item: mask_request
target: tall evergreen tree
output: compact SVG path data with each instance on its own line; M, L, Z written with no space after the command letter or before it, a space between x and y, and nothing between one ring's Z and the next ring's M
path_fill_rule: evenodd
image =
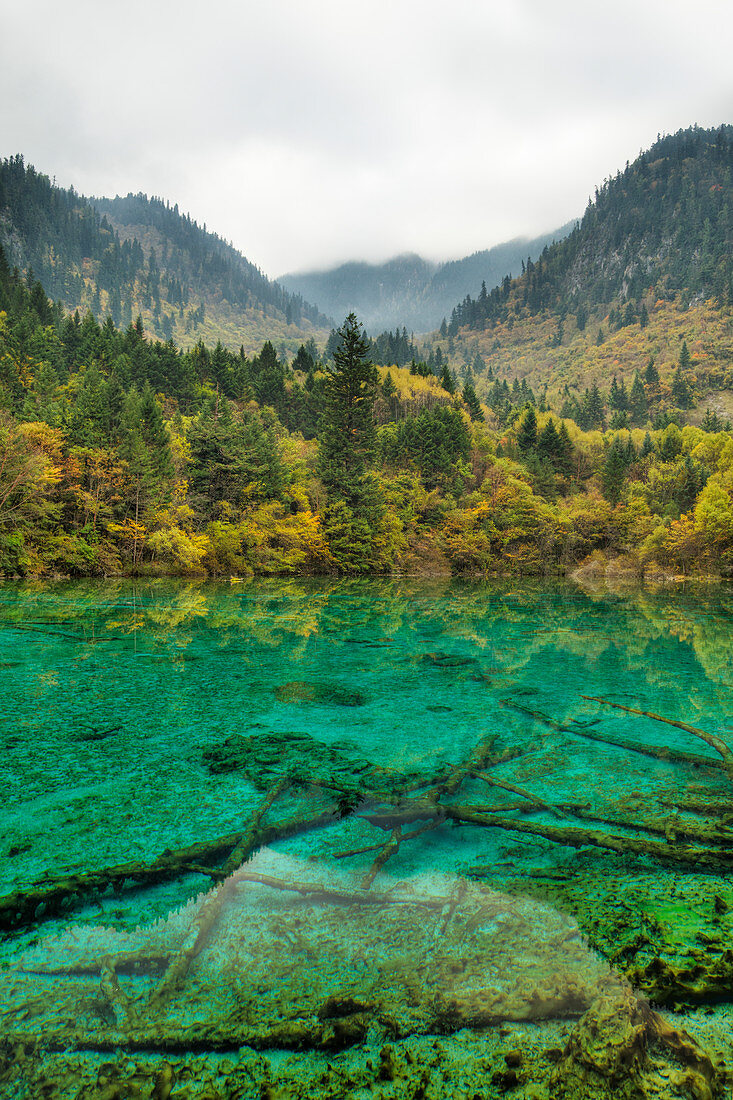
M324 524L329 545L339 566L346 571L364 572L371 563L374 527L380 514L371 467L375 455L376 432L374 418L374 406L379 374L369 357L369 343L355 314L350 313L337 334L339 339L333 351L334 369L328 374L324 388L324 409L320 423L318 466L327 494Z
M614 505L619 502L626 473L627 463L627 455L625 446L621 442L617 436L611 444L606 455L603 468L602 476L604 496Z
M447 362L444 362L443 369L440 378L440 383L444 390L451 395L455 394L456 389L455 380Z
M462 391L462 398L468 408L471 419L476 421L483 422L485 418L473 384L466 381Z
M648 406L646 394L639 370L637 370L632 385L629 401L632 423L636 426L640 426L644 424L647 419L648 411Z
M691 403L691 395L689 386L684 376L682 367L680 362L673 377L671 392L676 405L681 409L688 409Z
M537 447L538 437L537 421L535 411L533 407L529 405L522 419L517 435L517 446L522 454L527 454L535 451Z

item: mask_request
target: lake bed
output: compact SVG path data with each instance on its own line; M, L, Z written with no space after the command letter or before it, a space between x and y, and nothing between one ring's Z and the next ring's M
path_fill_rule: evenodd
M3 1037L28 1053L0 1068L14 1097L46 1080L60 1097L77 1097L85 1084L103 1091L107 1077L145 1091L169 1080L192 1096L363 1095L421 1095L500 1095L514 1086L543 1095L592 1095L571 1048L576 1022L601 1001L643 1027L629 998L652 1002L718 1059L730 1056L733 905L730 780L719 752L691 732L626 710L644 711L733 741L733 591L713 585L587 591L571 583L380 580L257 580L239 584L123 581L4 584L0 589L3 772L1 895L21 899L35 887L33 910L7 905L3 946ZM648 1088L665 1057L702 1074L656 1035L640 1073ZM225 878L217 877L235 852L242 858ZM82 877L103 871L94 890Z

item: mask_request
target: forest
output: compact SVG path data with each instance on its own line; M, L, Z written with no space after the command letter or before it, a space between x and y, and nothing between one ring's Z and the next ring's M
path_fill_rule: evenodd
M687 423L685 410L696 400L695 364L685 341L672 373L662 378L652 361L626 385L623 377L554 408L524 382L495 375L485 402L479 400L470 366L458 377L446 361L427 363L404 331L370 341L352 314L320 350L311 339L289 361L267 340L257 355L199 343L186 350L147 336L140 318L121 329L110 316L100 325L91 311L67 314L30 272L24 276L0 259L0 571L9 576L163 574L248 576L254 573L561 574L583 563L634 575L699 573L725 575L733 571L733 437L728 423L709 411L697 426Z
M191 343L216 331L222 338L250 343L250 334L261 332L284 339L288 345L312 332L327 332L327 318L300 296L286 291L225 241L163 199L140 194L112 199L89 199L72 188L62 189L18 155L0 160L0 240L9 259L25 272L33 272L51 298L70 310L91 311L98 317L111 317L116 326L126 327L140 314L148 332L162 339L175 338L180 345Z

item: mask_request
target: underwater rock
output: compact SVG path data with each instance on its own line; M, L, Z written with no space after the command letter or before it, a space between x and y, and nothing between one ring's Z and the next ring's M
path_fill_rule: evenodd
M313 704L352 707L364 706L366 700L364 696L358 692L347 690L336 685L326 683L305 681L292 681L278 686L274 690L275 697L281 702L288 703Z
M348 744L337 745L324 743L304 733L264 731L252 733L248 736L235 735L226 739L222 744L206 751L203 759L213 774L239 772L246 776L258 790L268 790L282 777L292 777L294 782L340 781L349 787L370 772L376 771L373 765Z
M357 1014L338 1019L334 1019L328 1027L324 1028L321 1044L325 1050L336 1051L344 1050L365 1040L369 1026L369 1017L362 1014Z
M641 1100L648 1097L688 1098L692 1100L712 1100L720 1094L721 1079L710 1058L686 1032L673 1028L644 1002L637 999L627 988L619 997L601 996L578 1022L550 1079L550 1093L554 1100Z
M26 842L21 844L12 846L8 851L8 858L14 858L31 850L31 844Z
M372 1003L356 1000L348 994L344 995L329 995L319 1009L317 1015L320 1020L328 1020L371 1011L375 1008Z
M174 1082L174 1072L172 1067L169 1062L164 1062L156 1078L151 1096L151 1100L168 1100L172 1091Z
M701 1003L723 999L730 1000L733 996L733 949L726 949L718 957L706 952L704 959L688 965L676 966L660 957L655 957L647 965L630 970L627 975L632 984L642 989L649 999L659 1004L682 1003Z
M388 1043L380 1050L380 1060L378 1072L378 1080L383 1081L393 1081L396 1076L396 1068L393 1048Z
M619 998L600 997L581 1019L571 1035L562 1058L551 1077L551 1093L559 1100L574 1098L588 1100L592 1097L612 1097L616 1100L634 1100L645 1095L641 1082L641 1076L648 1067L646 1022L639 1011L637 1002L629 990Z
M122 730L122 726L118 725L102 730L90 730L80 733L76 736L75 740L82 743L100 741L104 740L113 734Z
M458 668L470 666L478 666L479 662L475 657L465 657L440 651L422 654L419 659L421 663L428 664L442 668Z

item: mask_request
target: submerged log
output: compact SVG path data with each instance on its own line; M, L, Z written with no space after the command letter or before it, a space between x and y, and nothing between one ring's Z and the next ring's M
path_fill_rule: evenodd
M629 713L673 726L691 734L704 742L714 749L722 757L723 767L729 777L733 782L733 750L721 738L686 723L653 713L613 702L603 698L581 695L583 699L596 702Z
M283 779L274 785L266 798L253 813L246 831L225 861L220 872L223 881L205 897L196 915L195 922L197 933L194 941L186 946L170 963L163 978L152 994L149 1004L153 1007L160 1005L168 996L182 985L194 959L202 950L216 922L227 894L231 891L231 875L249 858L257 844L257 836L262 820L277 798L288 785L287 780Z
M664 761L714 769L723 769L723 764L717 759L664 746L644 745L631 740L598 733L578 723L568 724L560 723L538 711L510 700L502 700L501 705L521 712L552 729L585 739L617 747L627 751Z
M32 924L39 920L50 919L87 904L89 900L111 888L116 894L126 889L173 881L190 872L201 862L215 863L226 858L241 843L246 833L237 832L175 850L167 849L151 862L136 861L76 874L70 874L40 881L28 888L0 898L0 929L7 930ZM307 817L295 817L279 825L263 826L257 830L256 839L257 846L330 825L337 819L334 809ZM203 873L211 874L210 869L201 869Z

